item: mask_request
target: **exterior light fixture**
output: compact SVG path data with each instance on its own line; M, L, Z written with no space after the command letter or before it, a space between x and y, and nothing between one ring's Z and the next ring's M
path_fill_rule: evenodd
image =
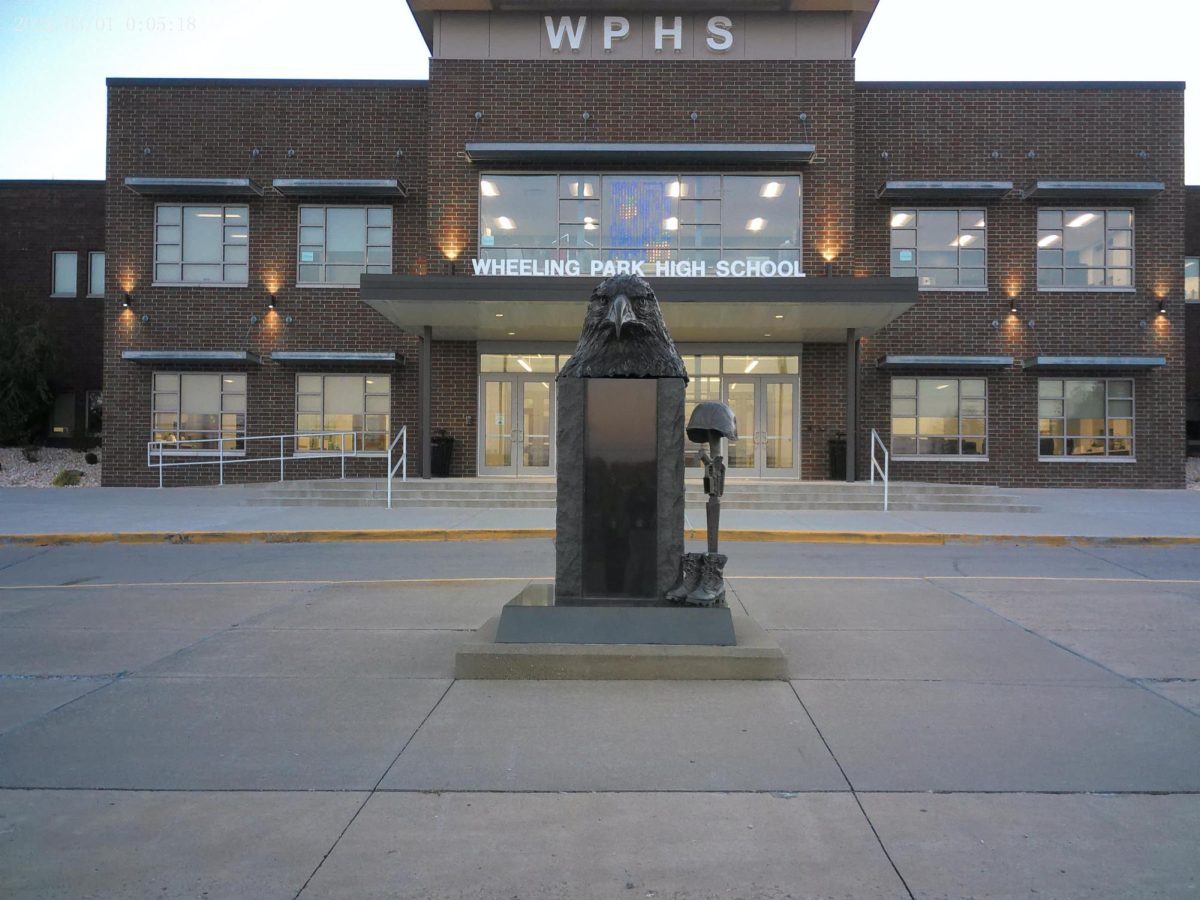
M267 306L268 310L276 310L276 297L274 293L270 293Z
M1166 298L1160 298L1158 302L1158 312L1161 316L1166 314Z
M127 292L123 294L122 302L121 304L122 308L126 309L130 308L132 299L131 294Z
M1010 313L1014 315L1018 314L1018 308L1015 299L1010 301Z

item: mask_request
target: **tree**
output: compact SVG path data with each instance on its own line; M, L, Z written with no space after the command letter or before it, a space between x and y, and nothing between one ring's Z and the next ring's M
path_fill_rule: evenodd
M0 444L26 443L44 428L51 411L54 397L50 382L57 362L57 353L44 321L33 305L10 296L0 296Z

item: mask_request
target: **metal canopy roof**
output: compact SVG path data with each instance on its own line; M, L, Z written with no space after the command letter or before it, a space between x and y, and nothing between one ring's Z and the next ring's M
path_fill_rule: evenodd
M650 161L660 159L666 162L684 164L791 163L809 163L815 154L815 145L810 143L733 144L725 143L565 143L543 142L472 142L464 145L469 162L476 163L542 162L548 164L626 164L635 159Z
M937 180L935 181L886 181L876 192L876 198L919 199L961 198L970 199L995 199L1003 197L1015 188L1012 181L955 181Z
M1144 199L1157 195L1165 190L1164 182L1102 181L1038 181L1022 192L1022 198L1057 199L1109 198L1126 199Z
M394 351L359 352L355 351L275 351L269 355L273 361L285 363L323 362L369 364L402 365L405 359Z
M223 350L124 350L121 355L123 359L141 363L240 363L252 365L261 365L262 360L258 355L249 351Z
M263 188L249 178L199 178L177 177L126 177L124 181L125 186L135 193L146 196L180 196L184 195L214 197L245 196L262 196Z
M1023 368L1032 370L1045 369L1056 369L1127 370L1146 369L1165 366L1167 361L1164 357L1142 356L1036 356L1023 360Z
M407 192L403 185L397 179L275 179L272 183L273 188L281 194L288 196L313 196L318 197L333 196L388 197L405 197Z
M975 356L953 355L887 355L879 359L878 367L883 368L1001 368L1013 365L1015 359L1010 356Z
M671 336L678 342L738 342L742 343L843 342L850 327L867 336L896 318L917 302L916 278L652 278ZM531 341L577 341L589 298L599 279L588 277L543 278L531 277L364 275L360 280L362 300L400 328L414 333L430 325L437 340Z

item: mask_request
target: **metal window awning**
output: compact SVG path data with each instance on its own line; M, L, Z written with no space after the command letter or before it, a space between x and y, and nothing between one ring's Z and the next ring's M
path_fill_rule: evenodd
M1015 188L1012 181L957 181L935 180L933 181L886 181L876 192L876 197L882 199L997 199L1005 196Z
M272 361L283 363L331 363L399 366L404 364L404 357L393 351L371 351L367 352L351 351L276 351L269 354Z
M235 363L251 365L262 365L261 357L249 351L225 350L124 350L121 355L122 359L140 363Z
M1164 182L1106 181L1038 181L1022 192L1022 199L1071 199L1106 198L1131 200L1148 198L1163 192L1165 188Z
M271 186L279 193L286 196L309 197L379 197L388 198L405 197L407 193L405 187L396 179L274 179Z
M918 369L949 368L966 369L1005 368L1013 365L1015 359L1010 356L929 355L887 355L880 358L877 364L879 368L896 369Z
M743 163L806 163L812 160L817 149L810 143L773 143L765 144L735 143L614 143L480 142L464 144L468 161L476 163L538 162L548 164L628 164L630 160L660 161L665 164L725 165Z
M262 196L263 188L249 178L199 178L177 177L126 177L124 181L125 186L135 193L146 196L178 196L239 197Z
M1165 357L1145 356L1036 356L1023 360L1023 368L1029 370L1085 370L1128 371L1143 370L1166 366Z
M699 277L651 279L670 333L677 342L789 343L803 341L844 343L850 328L863 337L874 333L913 306L918 299L917 278L855 278L851 277L791 278L735 278ZM402 330L418 334L428 325L434 340L575 342L579 337L590 295L600 279L592 277L540 277L364 275L360 278L360 299Z

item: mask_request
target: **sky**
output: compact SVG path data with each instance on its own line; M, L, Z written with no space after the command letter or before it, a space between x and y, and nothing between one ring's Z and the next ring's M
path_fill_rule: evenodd
M0 179L98 179L104 176L105 80L106 76L423 79L428 75L427 50L403 0L339 0L331 4L273 0L90 0L0 0L0 157ZM881 0L856 56L859 80L1185 80L1193 86L1186 100L1187 141L1186 182L1200 185L1200 0Z

